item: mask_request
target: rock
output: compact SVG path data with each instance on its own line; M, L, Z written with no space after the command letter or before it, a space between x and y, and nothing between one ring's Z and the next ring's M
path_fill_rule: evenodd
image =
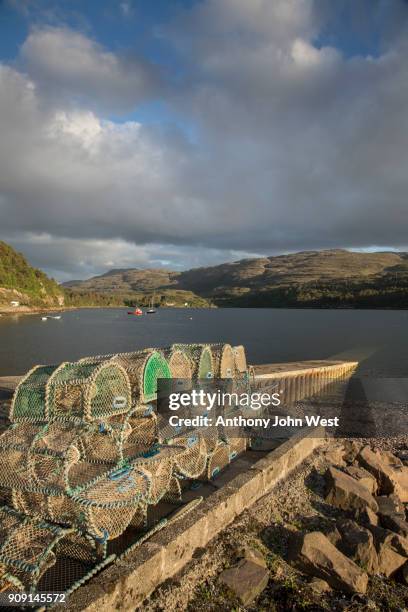
M359 464L376 477L379 486L379 490L382 495L388 495L394 493L405 503L408 502L408 467L404 466L401 461L390 452L382 451L378 451L374 452L369 446L365 446L360 452L358 456Z
M386 493L393 493L393 487L390 478L390 468L387 462L381 460L379 452L375 452L368 446L364 446L361 450L357 458L359 465L368 470L376 479L381 489Z
M245 545L239 552L239 556L247 560L257 564L264 568L268 567L266 561L262 553L258 549L248 546L250 545Z
M363 445L362 443L355 440L346 440L344 444L345 451L344 458L346 462L351 463L355 460L361 449Z
M327 461L331 464L338 466L346 466L346 462L344 460L344 456L345 450L343 445L334 445L332 442L328 449L325 453L325 457Z
M388 532L384 540L384 542L388 545L394 550L403 556L408 557L408 539L400 535L390 531L386 530Z
M332 526L332 528L326 533L325 534L327 538L336 548L340 541L341 543L342 536L340 532L337 528L336 526Z
M369 573L376 573L378 570L378 558L373 536L369 530L360 526L355 522L348 519L338 521L338 527L342 537L337 546L341 552L342 552L363 568Z
M387 577L391 576L395 573L406 563L406 559L404 556L400 555L391 548L384 543L379 545L377 552L378 554L378 569L379 573L383 574Z
M345 468L345 472L355 479L361 484L366 487L371 494L374 495L376 494L378 487L376 479L372 474L365 469L361 467L357 466L348 466Z
M245 607L255 600L267 586L269 578L269 572L258 564L243 558L236 567L225 570L220 574L219 579L240 601Z
M378 514L380 518L391 515L396 515L403 519L405 518L405 512L404 507L400 500L394 493L388 496L380 496L374 497L378 505Z
M401 459L394 454L389 451L383 451L385 450L381 451L378 451L383 460L391 467L396 468L398 468L403 466Z
M395 469L394 474L395 485L394 486L394 492L396 493L403 503L408 503L408 467L403 465L402 467Z
M290 544L289 557L299 568L310 575L323 579L333 588L350 593L358 592L365 593L367 588L368 577L366 573L359 568L354 562L349 559L334 546L322 532L312 532L293 538Z
M329 584L324 580L317 578L312 578L309 584L311 588L312 588L314 592L319 594L331 591L331 588Z
M379 520L377 514L368 507L362 510L356 510L355 514L356 521L365 526L378 526Z
M378 558L378 571L388 577L395 573L405 563L408 556L408 539L381 527L369 527L370 531L373 535L376 547Z
M381 515L381 523L383 527L388 529L408 539L408 524L399 514L395 514L389 513L391 514Z
M350 510L363 509L368 507L376 513L378 509L378 506L374 498L369 492L366 487L361 484L356 480L347 474L330 466L326 472L327 493L326 498L326 502L344 510Z

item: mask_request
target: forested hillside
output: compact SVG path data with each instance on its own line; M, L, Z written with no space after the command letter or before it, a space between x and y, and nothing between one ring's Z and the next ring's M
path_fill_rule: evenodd
M11 300L18 300L22 305L34 307L44 305L62 305L64 298L64 290L52 279L48 278L46 274L40 270L30 266L24 256L5 243L0 241L0 303L5 304L9 304Z

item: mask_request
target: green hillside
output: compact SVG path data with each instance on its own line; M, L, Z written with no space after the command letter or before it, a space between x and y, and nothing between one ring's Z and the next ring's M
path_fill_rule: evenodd
M47 277L45 273L29 265L24 256L5 243L0 241L0 303L8 304L11 299L18 300L23 305L29 306L54 305L58 305L65 293L58 284L53 280Z

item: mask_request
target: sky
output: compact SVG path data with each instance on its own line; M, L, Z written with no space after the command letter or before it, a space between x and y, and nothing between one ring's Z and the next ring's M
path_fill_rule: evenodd
M366 250L407 250L408 141L408 3L404 0L137 0L0 0L0 238L24 253L30 262L61 281L87 278L112 268L163 267L178 270L259 256L331 248Z

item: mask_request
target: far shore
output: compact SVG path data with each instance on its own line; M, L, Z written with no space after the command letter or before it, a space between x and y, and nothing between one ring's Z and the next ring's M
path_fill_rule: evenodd
M291 305L277 306L228 306L212 305L207 307L193 306L189 307L181 306L161 306L156 309L197 309L201 310L206 309L221 309L238 308L243 310L260 309L283 310L281 309L294 310L343 310L378 311L406 311L408 308L388 306L376 307L359 307L343 305L333 306L319 306L315 305L307 306L295 306ZM76 306L32 307L26 306L14 307L0 306L0 317L6 317L16 315L30 315L47 314L67 311L91 309L120 309L133 308L132 306L120 305L80 305ZM142 309L147 307L141 306Z
M14 307L6 307L0 306L0 316L19 315L25 315L44 314L58 312L62 312L70 310L74 310L79 307L60 306L50 307L43 307L33 308L28 306Z
M117 305L86 305L72 306L40 307L32 308L28 306L14 307L5 307L0 305L0 316L21 315L30 315L47 314L56 312L60 312L76 310L95 309L131 309L135 306ZM201 307L193 306L189 307L181 306L161 306L156 309L201 309L199 310L206 308L211 309L218 308L215 306ZM145 305L140 307L146 309Z

